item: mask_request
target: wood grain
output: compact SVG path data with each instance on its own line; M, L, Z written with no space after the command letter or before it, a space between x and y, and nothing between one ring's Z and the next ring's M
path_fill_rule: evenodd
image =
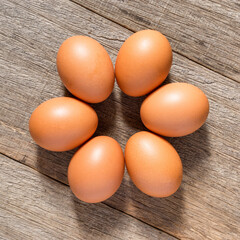
M198 63L223 75L233 79L239 82L240 78L240 10L239 0L232 1L202 0L197 1L193 0L165 0L159 1L149 0L145 1L133 0L109 0L105 1L99 0L71 0L87 8L135 32L144 29L149 28L158 30L168 37L174 51Z
M64 185L45 176L30 168L0 154L0 169L1 173L0 178L1 183L0 188L0 239L48 239L94 239L92 240L101 239L137 239L141 240L148 239L165 239L172 240L176 238L151 227L127 215L101 203L97 204L89 204L78 201L72 194L68 186Z
M240 119L239 102L239 84L235 81L221 75L196 63L181 55L174 53L173 65L167 82L181 81L191 83L201 88L206 94L210 101L210 114L206 124L194 134L181 138L168 139L178 151L183 161L184 169L184 176L182 186L174 196L164 199L157 199L148 197L135 188L126 173L122 184L118 192L103 204L133 216L138 219L182 239L237 239L240 227L239 181L239 147L240 131L238 123ZM1 108L0 121L0 151L4 154L40 172L66 184L67 165L74 151L59 153L45 151L34 144L28 132L28 120L32 111L43 101L56 96L70 95L61 84L56 70L55 61L57 50L63 40L72 35L81 34L93 37L105 46L114 63L119 49L126 38L131 35L131 31L88 10L72 2L66 1L11 1L2 0L0 4L0 38L1 42L0 55L0 77L1 81L0 96ZM116 85L114 91L109 99L102 103L93 105L99 116L99 127L95 135L106 135L114 137L121 145L123 149L128 138L137 131L145 130L140 120L139 109L143 98L132 98L124 95Z

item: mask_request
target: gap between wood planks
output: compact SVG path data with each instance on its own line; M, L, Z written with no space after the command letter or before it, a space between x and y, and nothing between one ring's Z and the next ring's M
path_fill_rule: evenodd
M111 208L121 213L133 218L134 219L147 225L157 230L167 234L168 235L175 238L180 240L181 239L177 237L168 232L158 228L148 223L147 223L140 219L136 218L136 217L129 214L110 205L104 202L100 202L103 204L110 208ZM69 185L54 178L48 175L38 171L38 170L32 167L33 166L26 165L21 161L19 161L9 156L8 155L1 152L0 151L0 155L4 156L10 159L15 162L16 162L22 165L31 169L32 169L38 173L39 173L48 178L60 184L62 184L68 187L69 187ZM26 155L22 158L24 159L26 156Z
M82 4L74 0L67 0L69 1L84 8L89 11L93 13L110 21L130 31L133 33L137 32L127 26L116 21L110 18L109 18L102 14L90 8L89 8ZM226 76L220 73L212 68L206 66L188 57L180 52L173 50L172 51L189 60L199 65L200 65L205 68L223 76L229 79L230 79L235 82L240 83L237 80L228 76ZM167 34L166 36L168 37Z

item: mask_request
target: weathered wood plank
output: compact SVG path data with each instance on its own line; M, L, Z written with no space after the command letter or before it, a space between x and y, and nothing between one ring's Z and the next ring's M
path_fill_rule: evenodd
M124 26L133 31L138 31L142 29L151 28L159 30L168 37L174 51L209 68L223 75L240 82L240 8L239 1L230 1L202 0L198 1L194 0L176 0L172 1L166 0L159 1L153 0L142 1L136 0L109 0L105 1L97 0L71 0L95 12Z
M169 235L151 227L119 211L109 207L104 204L88 204L78 201L72 194L68 187L43 175L32 169L13 160L0 154L0 179L1 183L0 188L0 239L26 239L81 239L85 240L108 239L143 239L177 239Z
M240 118L239 113L239 84L199 65L175 53L174 61L168 81L184 81L195 84L204 90L210 100L211 111L206 125L197 132L187 137L173 139L169 139L177 149L183 161L184 169L184 177L182 187L174 196L164 199L156 199L145 196L134 187L126 173L122 186L115 196L104 203L129 214L145 222L181 238L202 239L237 239L239 232L239 204L238 200L239 192L239 137L240 131L238 122ZM1 36L0 61L1 70L0 75L1 82L0 95L1 108L0 121L0 151L5 154L33 168L62 182L67 183L66 173L68 163L74 151L63 153L57 153L49 152L37 147L32 141L28 132L28 120L32 111L41 102L52 97L68 94L63 87L57 74L55 63L56 53L62 41L73 34L84 34L95 38L105 46L114 62L118 50L123 42L132 32L85 9L73 3L66 1L32 1L24 3L24 1L13 3L3 0L1 4L0 17L1 24L0 29ZM130 98L123 94L116 85L112 95L106 102L92 106L98 111L100 122L96 135L108 135L114 137L124 147L127 140L132 134L144 128L139 118L139 108L143 98Z

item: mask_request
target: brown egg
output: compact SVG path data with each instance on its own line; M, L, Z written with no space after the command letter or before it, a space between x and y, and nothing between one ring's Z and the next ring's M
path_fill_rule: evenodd
M152 131L161 135L172 137L184 136L188 134L192 133L201 127L204 123L208 115L209 109L209 105L208 100L205 94L198 88L190 84L184 83L172 83L164 86L155 91L146 98L142 104L140 112L141 117L142 121L147 128Z
M69 165L68 170L68 179L70 187L75 196L81 200L86 202L93 203L100 202L105 200L110 197L116 192L120 185L123 177L125 164L124 163L124 158L122 150L120 146L117 141L110 137L104 136L100 136L92 139L80 148L73 157Z
M122 91L128 95L133 96L140 96L144 95L148 93L158 86L164 81L168 74L170 70L172 62L172 52L170 44L165 36L160 33L160 32L152 30L144 30L136 33L131 36L125 41L120 50L117 57L115 67L115 71L116 77L118 84Z
M47 101L38 106L33 112L29 121L29 127L30 133L35 142L42 147L48 150L55 151L65 151L70 150L78 146L90 138L95 131L97 127L98 123L98 118L96 112L88 105L76 99L67 97L57 97L59 98L54 98Z
M115 79L113 66L110 58L107 52L102 45L95 40L89 37L85 36L74 36L64 41L59 50L57 56L57 68L61 79L66 88L74 95L79 98L87 102L93 103L97 103L103 101L108 98L111 93L113 89Z
M152 133L144 131L135 134L129 139L126 145L125 152L125 156L126 166L129 174L132 180L137 187L144 193L154 197L167 197L176 192L179 187L181 183L182 177L182 165L181 160L178 154L171 144L164 139Z

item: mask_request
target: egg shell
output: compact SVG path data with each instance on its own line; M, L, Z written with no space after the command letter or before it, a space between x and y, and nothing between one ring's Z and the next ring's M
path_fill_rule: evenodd
M209 112L209 105L208 100L205 94L198 88L190 84L184 83L172 83L164 86L155 91L146 98L143 102L140 111L141 118L144 125L150 130L161 135L172 137L178 137L187 135L194 132L202 126L206 120Z
M35 142L40 146L48 150L55 151L65 151L70 150L80 145L92 136L96 129L98 124L98 118L96 112L87 104L76 99L68 97L58 97L46 101L37 107L32 114L29 123L29 127L30 133Z
M132 180L137 187L144 193L153 197L167 197L176 192L179 187L181 183L182 177L182 165L181 160L177 152L171 144L161 137L149 132L143 131L135 134L129 139L126 145L125 152L125 156L126 166L129 174Z
M70 162L68 169L68 179L70 187L75 196L81 200L86 202L93 203L100 202L105 200L110 197L116 192L120 185L123 177L125 165L123 153L121 148L117 141L110 137L104 136L99 136L94 138L89 141L78 150Z
M172 52L170 44L165 36L159 32L154 30L142 30L130 36L124 43L120 49L117 57L115 67L115 71L117 82L122 91L128 95L136 97L144 95L148 93L154 89L158 86L164 81L168 74L170 70L172 62Z
M81 99L87 102L92 103L96 103L101 102L108 98L111 93L113 89L114 83L115 78L113 65L109 56L107 52L102 45L95 40L89 37L85 36L73 36L63 42L59 49L57 56L57 67L59 75L62 81L65 86L72 94Z

